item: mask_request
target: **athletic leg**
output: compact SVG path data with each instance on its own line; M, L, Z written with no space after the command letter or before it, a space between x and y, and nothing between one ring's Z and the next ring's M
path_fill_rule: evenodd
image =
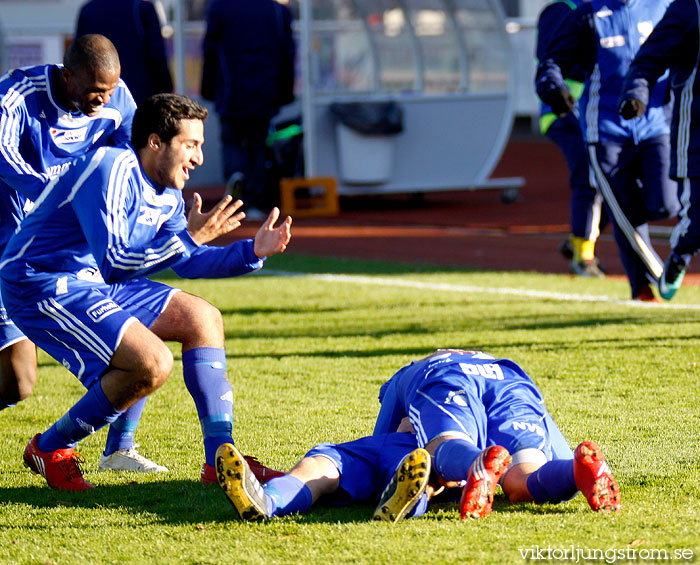
M671 246L674 253L688 260L695 254L700 246L700 177L684 178L679 184L680 199L682 208L679 217L679 221L674 228L671 239Z
M599 277L604 275L598 267L595 258L595 243L600 232L602 205L602 198L591 184L591 176L587 153L578 121L573 115L556 120L548 130L547 135L560 149L566 160L569 172L569 184L571 189L570 210L571 234L570 238L573 254L571 269L576 275Z
M648 288L649 280L656 281L662 272L663 266L650 241L645 226L648 214L643 196L637 182L640 172L634 170L634 154L636 148L610 143L600 143L589 146L589 157L598 185L606 203L608 212L613 222L613 231L623 267L630 283L633 298L641 297Z
M73 372L88 390L85 396L63 417L44 433L34 439L25 451L25 459L32 469L43 473L51 485L60 488L74 488L70 484L64 485L48 470L62 467L63 463L70 464L67 477L69 484L74 479L82 481L81 473L72 464L72 451L76 443L112 421L123 411L144 396L157 389L166 379L172 366L172 356L165 344L103 292L106 286L72 279L69 283L72 292L63 295L50 296L36 304L27 304L19 299L16 308L11 311L15 322L31 340ZM57 455L58 461L52 460L52 454Z
M679 180L679 198L682 206L678 222L674 228L671 238L671 252L665 261L663 274L659 282L659 288L661 296L666 299L671 299L681 285L688 265L692 257L700 246L700 178L685 178Z
M233 444L225 443L218 448L216 458L217 479L227 498L234 507L242 520L268 519L273 517L306 512L321 495L335 491L339 482L339 474L336 466L326 457L305 457L286 475L269 480L265 485L261 485L253 473L244 457Z
M23 336L17 341L9 344L0 351L0 410L14 405L23 400L27 399L32 394L36 381L37 358L35 345Z
M151 326L151 331L165 341L176 341L182 344L183 373L185 383L195 403L202 429L204 444L206 465L215 466L217 448L224 443L233 443L232 435L233 417L233 393L226 376L226 357L224 347L223 319L219 311L212 305L199 297L183 292L177 292L172 297L164 311Z
M322 496L327 496L330 503L344 505L354 501L366 500L378 497L403 458L416 447L415 436L408 434L390 434L379 436L371 436L340 444L320 444L311 449L287 475L272 479L262 486L255 480L244 459L232 444L221 445L217 454L218 480L227 497L243 520L266 518L304 512Z

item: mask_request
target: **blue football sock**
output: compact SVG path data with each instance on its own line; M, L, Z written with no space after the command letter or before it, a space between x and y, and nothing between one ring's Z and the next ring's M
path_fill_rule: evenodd
M147 399L147 397L143 397L121 414L119 418L111 424L108 431L104 453L105 457L119 450L131 448L134 444L134 433L137 427Z
M459 481L466 480L468 471L471 465L481 451L476 446L464 439L448 439L440 444L437 448L433 457L434 467L438 476L447 481Z
M104 394L101 384L98 380L72 408L39 437L37 445L41 451L49 452L70 447L75 447L78 442L106 425L115 421L122 412L113 407Z
M574 480L573 459L562 459L547 462L536 471L529 476L527 480L527 489L537 503L558 503L571 499L578 491Z
M269 511L271 516L283 516L307 511L312 506L312 494L307 485L297 478L291 475L285 475L285 476L274 478L262 485L265 493Z
M405 517L420 517L426 513L429 505L428 495L424 492L419 499L415 506Z
M224 350L218 348L200 347L182 353L184 382L195 403L202 429L206 463L215 467L216 450L222 443L233 443L232 435L233 417L233 395L231 387L226 377L226 355Z
M6 408L13 407L17 405L15 404L10 404L6 403L0 396L0 411Z

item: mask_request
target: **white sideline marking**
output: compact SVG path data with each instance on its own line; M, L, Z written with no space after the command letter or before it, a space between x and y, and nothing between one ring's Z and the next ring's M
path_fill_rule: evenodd
M301 277L316 280L385 286L469 293L482 293L500 295L507 295L573 302L593 302L617 304L636 307L678 310L700 310L700 304L683 304L667 302L657 303L618 299L605 296L600 296L580 294L573 294L513 288L491 288L468 285L461 285L390 279L378 277L371 277L355 275L321 274L280 271L271 270L266 272L258 272L262 275L271 275L293 277Z

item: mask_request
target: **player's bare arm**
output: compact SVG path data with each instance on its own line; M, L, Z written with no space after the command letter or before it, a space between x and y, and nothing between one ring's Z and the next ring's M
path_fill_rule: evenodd
M188 231L197 244L202 245L207 243L238 228L241 224L241 220L245 217L245 213L239 210L244 203L240 200L232 201L231 196L227 195L220 201L208 213L202 213L202 197L195 192L193 205L188 215Z
M274 227L279 217L280 212L278 208L273 208L269 215L256 234L254 241L254 253L260 258L265 257L284 252L291 238L291 230L292 218L288 216L278 227Z

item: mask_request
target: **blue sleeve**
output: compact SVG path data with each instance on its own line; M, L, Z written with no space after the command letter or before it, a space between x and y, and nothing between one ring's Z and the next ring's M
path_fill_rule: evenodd
M161 229L154 238L151 232L139 228L137 221L141 212L141 188L136 155L130 150L107 150L103 148L92 153L81 166L83 179L78 175L79 183L72 205L97 264L105 281L110 284L157 273L173 265L199 248L184 229L180 234Z
M173 270L182 278L221 278L239 276L262 268L264 260L257 257L254 252L254 239L245 239L223 247L202 245L190 255L173 266Z
M595 39L595 33L590 21L591 9L589 4L585 4L569 13L558 27L558 31L552 34L548 43L542 46L535 82L536 91L539 98L544 102L550 105L557 114L564 113L569 109L563 101L560 91L569 89L564 79L575 69L581 69L587 72L593 66L597 52L597 45Z
M48 174L35 170L25 159L20 150L20 139L30 127L28 111L24 102L17 102L17 93L13 85L5 92L0 92L0 177L10 186L26 198L35 201L51 178Z
M633 98L639 100L648 106L650 97L658 79L669 67L686 69L690 71L697 65L698 49L698 13L695 3L684 0L676 0L669 5L665 14L640 49L632 62L624 79L621 94L621 100Z
M546 6L542 11L538 19L537 26L536 59L543 60L553 39L560 32L561 24L571 12L574 7L565 1L556 1Z
M110 140L110 145L117 147L125 147L130 143L131 138L133 118L136 110L136 105L132 95L125 83L120 78L119 83L120 92L119 90L120 101L119 99L118 109L122 117L122 121L117 128L112 134Z
M177 263L172 266L177 275L183 278L193 279L198 278L224 278L242 275L262 268L264 260L257 257L254 251L254 242L251 238L225 246L213 246L205 245L199 246L190 253L183 255ZM173 191L178 197L178 206L174 213L160 228L159 233L177 233L183 238L191 239L187 227L184 200L180 191Z

